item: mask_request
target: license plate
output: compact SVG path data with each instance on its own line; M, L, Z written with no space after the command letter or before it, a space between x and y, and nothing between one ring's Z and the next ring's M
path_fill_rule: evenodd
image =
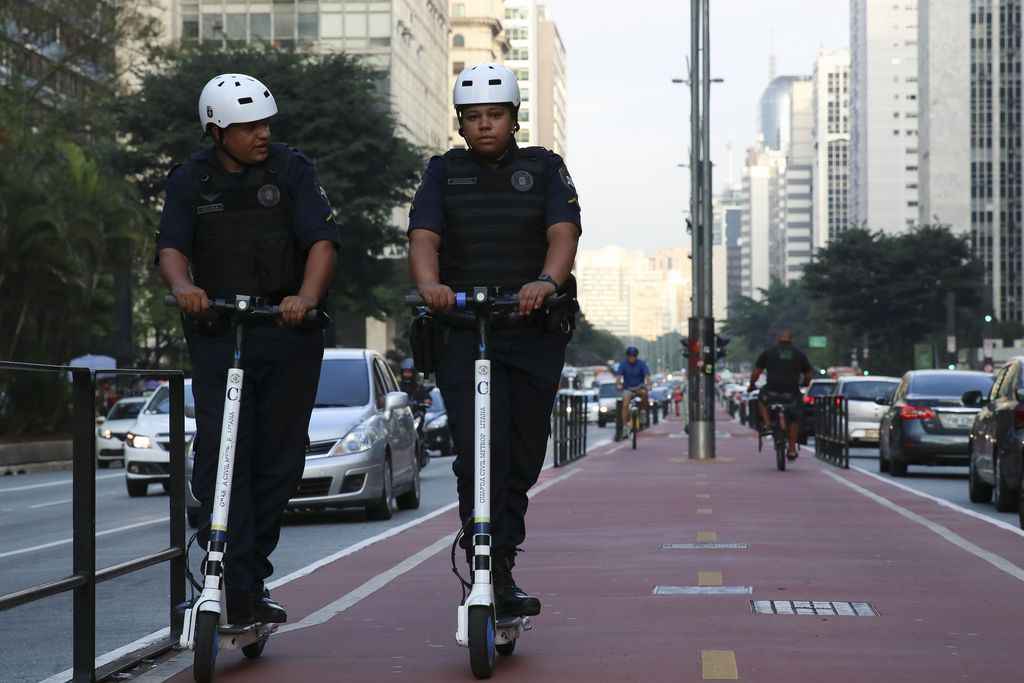
M879 440L879 430L875 429L867 429L864 433L864 438L867 440Z
M939 413L940 421L943 427L951 429L968 429L973 425L974 415L970 414L945 414Z

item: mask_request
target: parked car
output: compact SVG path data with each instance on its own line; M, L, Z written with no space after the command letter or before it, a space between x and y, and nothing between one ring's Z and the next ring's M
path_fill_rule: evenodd
M905 476L908 465L968 465L970 457L970 433L979 410L977 406L965 406L962 397L966 392L976 391L987 396L992 386L992 375L980 372L937 370L916 370L905 374L885 409L880 425L880 472L890 472L895 476Z
M966 392L963 397L964 404L980 408L970 433L969 480L969 495L972 502L993 502L999 511L1008 512L1018 509L1022 471L1022 451L1024 444L1024 358L1015 358L996 371L991 389L987 393L977 390ZM1024 513L1020 520L1024 527Z
M599 393L597 389L593 388L589 389L581 390L586 397L587 401L587 423L597 423L599 418L600 412Z
M169 385L164 384L151 394L125 437L124 446L124 461L127 491L130 497L146 496L150 483L161 483L166 493L169 489L170 395ZM185 441L191 440L195 432L195 406L191 379L186 379L184 383Z
M616 420L615 412L617 400L622 397L622 391L615 382L606 382L598 385L598 392L599 410L598 423L599 427L603 427L610 422L614 424Z
M324 355L316 401L309 427L310 444L307 450L304 472L296 493L289 502L291 508L324 508L365 507L368 518L375 520L391 519L395 505L402 509L417 509L420 503L420 470L416 456L416 434L407 394L399 390L397 381L384 359L375 352L363 349L327 349Z
M861 445L865 444L877 445L879 441L880 422L886 408L877 401L884 398L887 403L901 381L894 377L868 376L845 376L838 379L833 390L833 395L840 398L845 397L848 401L848 439L853 444Z
M439 451L441 457L447 457L454 454L454 442L448 424L447 411L440 390L435 387L430 391L431 403L426 415L424 429L424 435L427 449Z
M806 444L810 436L815 435L815 424L817 417L817 411L815 401L818 397L831 395L834 391L836 381L831 379L813 379L802 397L803 407L801 416L799 438L800 443Z
M128 432L135 423L138 416L149 397L132 397L121 399L112 407L105 417L97 418L96 443L97 465L101 468L108 468L112 462L123 462L124 456L124 441Z

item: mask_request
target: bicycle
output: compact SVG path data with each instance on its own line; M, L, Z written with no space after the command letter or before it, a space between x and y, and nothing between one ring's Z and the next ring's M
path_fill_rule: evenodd
M630 402L630 423L632 447L633 451L637 449L637 436L641 429L641 425L640 414L641 410L642 396L638 395L633 397Z
M765 394L769 418L769 422L772 429L772 437L776 458L776 464L779 471L785 471L787 458L788 428L786 417L786 410L792 401L791 397L785 394ZM763 433L759 428L758 433L758 452L761 452L763 445Z

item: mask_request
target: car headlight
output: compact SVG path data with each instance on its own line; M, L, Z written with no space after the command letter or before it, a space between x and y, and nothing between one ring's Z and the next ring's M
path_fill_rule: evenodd
M360 425L353 429L333 446L327 455L332 456L339 456L357 453L369 450L373 444L373 434L370 428L365 425Z
M112 439L112 430L103 428L97 428L97 434L100 438L107 439Z
M600 412L608 412L608 407L606 406L600 406L599 408Z
M447 414L443 414L427 423L425 427L428 430L432 430L441 429L447 427L448 421Z
M134 434L129 432L126 437L126 443L131 447L141 449L148 449L153 447L153 442L151 438L147 436Z

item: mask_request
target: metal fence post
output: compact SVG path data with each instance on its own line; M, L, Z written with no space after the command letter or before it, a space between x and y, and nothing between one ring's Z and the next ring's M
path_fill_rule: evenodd
M183 614L178 610L178 606L185 602L185 575L186 571L185 538L185 444L184 379L181 374L170 377L169 388L171 411L169 416L170 422L170 483L171 489L169 499L170 530L169 547L181 549L181 555L170 560L169 583L169 620L171 636L176 639L181 633L183 622Z
M622 411L623 399L618 397L615 404L615 441L620 441L623 437L623 426Z
M71 369L73 381L73 548L73 574L86 580L73 590L73 683L90 683L95 680L95 472L96 465L94 400L95 394L95 382L92 372L85 368Z
M849 419L848 406L849 399L844 397L843 402L843 421L841 461L841 466L845 469L849 469L849 449L850 445L848 422Z

